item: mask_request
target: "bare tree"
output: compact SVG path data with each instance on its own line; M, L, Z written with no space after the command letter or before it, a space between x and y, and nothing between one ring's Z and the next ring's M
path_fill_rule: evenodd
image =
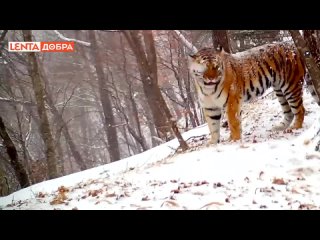
M214 48L217 48L222 47L223 48L225 52L231 53L230 48L228 33L228 31L226 30L212 30L212 36L213 44Z
M303 38L305 39L306 43L308 46L311 52L312 57L314 58L318 67L320 68L320 48L318 47L319 43L318 43L319 41L317 32L319 31L315 30L303 30Z
M316 61L312 56L311 51L309 47L306 42L301 35L298 30L290 30L290 33L293 39L296 46L304 60L309 73L311 77L312 82L318 98L319 100L320 92L320 70L317 65Z
M8 32L8 30L2 30L1 34L0 35L0 57L2 53L1 52L1 51L4 46L4 40L6 36L6 35Z
M228 37L230 50L231 53L235 53L241 51L247 50L253 47L262 45L267 43L271 43L275 41L282 41L281 37L280 30L227 30Z
M184 46L186 45L190 47L191 43L186 43L187 39L183 38L183 44L178 40L173 37L175 37L170 30L167 34L167 39L166 43L168 44L168 53L164 54L157 53L160 55L160 64L165 67L162 71L167 69L173 73L175 79L179 90L178 94L176 94L175 87L169 79L166 83L167 85L166 89L166 94L169 99L172 100L172 104L178 117L181 115L181 107L183 108L183 112L186 120L186 130L188 127L188 116L191 122L193 128L199 125L199 121L195 107L193 98L191 90L191 80L189 75L187 63L187 59ZM179 101L176 95L179 95L182 100L183 101ZM181 33L179 36L182 37Z
M144 92L147 98L149 106L152 112L154 121L158 132L161 139L166 140L172 136L168 136L172 129L178 140L182 149L186 150L188 147L186 143L183 139L179 131L177 126L176 121L172 116L168 107L161 93L158 83L157 63L157 59L153 35L151 30L143 30L141 36L138 31L124 31L124 34L130 46L136 57L139 71L143 85Z
M119 91L117 88L112 76L111 74L112 83L114 90L115 94L114 99L115 105L117 109L121 114L126 124L125 124L129 132L135 140L141 147L143 151L147 151L147 146L144 137L142 133L138 115L137 105L136 104L133 95L131 85L126 76L126 80L128 84L128 90L129 90L127 98L128 98L128 104L130 104L131 105L133 118L135 120L137 128L137 131L133 128L129 122L129 118L127 114L128 114L129 108L127 107L128 108L123 107L121 103Z
M143 36L139 34L139 31L131 30L133 31L124 31L124 34L131 48L135 55L140 75L143 85L143 89L150 109L152 113L153 119L158 133L158 137L164 140L168 140L171 131L170 127L167 121L166 115L163 108L161 107L160 102L164 101L159 88L158 85L157 70L155 50L153 43L153 38L151 43L150 41L151 39L145 33Z
M108 141L108 149L110 156L111 162L119 160L120 158L119 146L118 141L116 125L115 120L113 113L111 100L109 92L106 84L107 80L103 68L103 64L101 55L98 44L96 35L96 31L91 30L93 31L89 31L89 40L92 46L90 49L93 57L94 65L95 70L97 75L99 87L100 98L103 110L105 123L105 127Z
M57 164L57 160L55 154L53 137L52 136L49 122L45 106L45 91L41 79L40 75L39 68L36 56L34 52L27 52L29 66L28 67L29 74L31 77L34 92L37 105L37 108L40 120L40 125L41 135L46 147L46 158L48 166L48 175L50 179L58 177ZM24 41L28 42L32 42L32 34L31 30L23 30Z
M3 143L7 151L10 161L10 163L15 173L21 187L24 188L30 185L30 183L27 172L20 160L19 160L16 148L9 135L4 124L2 117L0 115L0 136L3 140Z
M87 168L85 163L70 133L68 126L64 120L62 115L58 110L53 103L52 97L50 93L47 93L47 97L46 99L49 106L55 118L60 124L61 129L67 143L73 156L73 157L80 168L80 170L86 170Z

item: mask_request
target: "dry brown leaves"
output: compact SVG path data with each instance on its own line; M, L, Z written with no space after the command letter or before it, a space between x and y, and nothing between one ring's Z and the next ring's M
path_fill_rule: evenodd
M199 186L207 184L209 184L209 181L208 183L205 179L204 181L198 181L193 184L195 186Z
M178 203L175 201L171 200L168 200L164 201L161 205L162 208L164 205L170 207L180 207Z
M293 133L293 130L290 128L286 129L282 132L285 133Z
M106 196L107 197L116 197L117 196L115 192L111 193L107 193Z
M145 201L149 201L150 199L148 195L147 195L141 198L143 199L140 200Z
M219 206L223 206L225 204L218 202L211 202L209 203L208 203L201 207L200 209L211 209L209 208L214 207L215 209L219 209Z
M287 183L282 179L284 178L274 178L272 182L273 184L282 185L286 185Z
M45 198L47 194L42 192L39 192L37 195L38 198Z
M307 210L316 209L317 207L313 204L300 204L299 208L297 209L302 210Z
M58 189L58 193L55 197L50 203L50 205L54 205L61 204L65 203L65 199L66 201L67 199L66 193L69 192L69 189L63 186L60 186Z
M90 190L88 194L88 196L96 197L104 191L101 189L97 189L95 190Z

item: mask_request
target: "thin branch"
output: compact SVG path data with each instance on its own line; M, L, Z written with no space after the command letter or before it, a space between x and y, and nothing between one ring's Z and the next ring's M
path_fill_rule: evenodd
M0 44L3 40L4 42L4 39L8 31L9 30L3 30L3 31L0 36Z
M176 30L174 30L174 31L179 38L186 47L190 50L191 50L192 53L196 53L198 50L193 44L186 39L180 31Z
M21 100L6 98L4 98L0 97L0 102L6 102L15 104L19 104L32 106L36 106L36 104L32 102L29 102Z
M76 89L78 89L78 88L76 85L72 90L71 94L70 95L67 99L63 105L61 111L60 110L61 117L65 109L69 102L69 100L70 102L74 94ZM69 83L68 84L69 86Z
M59 37L60 38L66 41L73 41L88 47L91 46L91 43L75 39L69 38L68 38L64 36L59 32L57 30L53 30Z
M165 143L165 141L160 138L156 136L152 136L152 138L159 142L161 144ZM169 147L170 147L170 146L169 145Z
M32 120L30 116L29 121L30 119L29 123L29 127L27 133L26 131L25 141L27 147L27 142L28 142L31 135L32 129Z
M6 35L8 31L9 30L3 30L0 36L0 56L2 56L2 51L4 48L4 40Z
M98 31L107 32L122 32L122 30L100 30Z
M160 91L165 94L168 98L168 99L182 107L185 108L185 105L182 101L182 103L177 101L169 96L169 95L165 90L161 88Z
M129 123L119 123L121 124L117 124L110 126L113 127L118 127L127 125Z

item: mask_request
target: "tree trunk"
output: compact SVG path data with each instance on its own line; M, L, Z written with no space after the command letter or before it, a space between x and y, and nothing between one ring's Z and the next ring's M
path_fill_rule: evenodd
M59 173L63 176L65 175L64 162L65 160L62 147L61 140L61 129L60 131L59 129L58 134L55 135L55 148L57 153L58 159L57 165ZM59 123L59 127L63 124Z
M126 109L121 102L118 88L115 83L112 72L110 73L111 77L111 81L115 92L114 100L114 104L122 115L122 116L126 123L126 127L131 135L134 139L141 147L137 146L137 150L139 153L148 149L145 139L142 133L139 118L137 105L134 98L134 93L132 87L132 81L130 81L127 71L127 61L125 51L122 40L120 37L120 41L123 58L123 65L124 79L127 83L128 91L125 97L125 102ZM127 136L126 136L126 130L124 133L127 140L128 140ZM142 151L140 150L142 147Z
M57 160L55 155L53 138L52 136L49 122L45 107L45 93L44 89L43 84L40 77L38 64L37 61L36 56L34 52L28 52L27 54L29 63L28 70L32 80L32 83L36 101L37 103L37 108L40 120L40 125L41 135L46 147L46 157L48 168L48 173L49 179L52 179L58 177L57 164ZM31 30L23 30L24 41L28 42L32 42L32 35Z
M55 106L53 102L51 94L48 91L46 99L51 111L54 116L55 120L59 123L59 127L64 135L66 142L68 145L70 149L74 159L79 166L81 171L86 170L87 168L85 162L82 157L72 137L71 136L68 126L64 120L62 115ZM44 80L46 75L45 75L44 68L42 72ZM62 161L60 164L62 168L64 164ZM45 80L45 83L48 84L48 80Z
M176 117L179 119L183 117L181 106L182 107L185 109L186 109L186 104L184 95L182 89L181 90L179 86L180 93L180 95L183 100L183 102L180 102L172 86L169 82L167 82L162 85L162 92L174 103L170 106L172 107ZM176 104L177 103L179 104Z
M81 116L78 121L79 121L79 125L81 130L81 137L83 140L83 146L89 146L89 136L90 136L88 128L88 117L87 108L85 107L80 107L79 109L79 113ZM84 147L81 152L84 159L86 159L86 165L90 167L92 167L94 166L91 159L91 155L90 158L88 152ZM83 88L82 88L80 89L79 90L81 95L84 95L85 91L84 93ZM80 100L79 99L79 103L85 105L86 103L86 101ZM89 162L89 166L88 164Z
M53 110L55 107L53 104L50 105L52 102L52 98L50 94L51 90L49 88L48 90L49 85L48 83L47 76L43 67L41 63L38 64L39 68L39 73L41 77L41 78L44 82L44 86L46 97L46 101L48 104L50 108L51 113L54 115L54 120L53 120L57 125L55 134L53 134L55 151L56 151L57 165L57 169L60 175L64 176L65 175L64 164L64 159L63 150L62 146L61 133L63 129L63 121L56 116Z
M145 138L142 132L140 123L138 114L137 105L134 99L132 92L132 91L130 88L129 99L132 109L132 113L134 121L135 120L137 128L138 140L138 142L141 146L144 152L145 151L148 149ZM134 135L133 137L135 138Z
M229 40L227 30L212 30L212 33L213 47L217 49L217 48L221 47L223 48L225 52L231 53L230 50Z
M162 108L164 109L166 116L168 119L170 123L172 129L176 137L177 138L180 145L180 149L181 148L183 152L184 151L188 149L188 145L187 144L183 138L177 126L177 124L176 119L173 118L168 107L163 98L162 97L162 102L159 103ZM159 88L159 94L162 96Z
M320 67L320 50L318 47L317 35L316 30L304 30L303 32L303 36L309 48L310 48L311 54L315 61L319 69Z
M184 60L181 61L179 65L181 65L180 67L181 73L180 73L183 77L183 83L185 87L186 95L186 99L187 109L193 128L200 125L198 117L195 108L196 110L194 102L196 102L195 101L192 95L191 88L191 84L189 83L193 82L194 84L194 81L190 81L190 78L188 68L188 62L186 56L186 54L183 48L183 45L179 44L180 51L181 53L180 58L181 56Z
M91 126L90 128L92 122L90 116L87 111L87 107L81 107L81 113L84 117L81 118L81 128L83 132L84 146L86 146L84 158L87 162L90 161L91 167L97 166L97 161L96 161L99 157L97 153L90 148L89 140L93 140L93 134ZM81 55L83 59L82 63L85 67L86 77L90 80L86 83L90 86L94 96L95 101L97 102L101 101L96 93L96 88L94 85L94 81L96 78L92 69L93 65L90 57L91 53L80 44L78 50ZM94 106L97 110L103 124L105 123L105 119L103 115L100 111L99 106ZM76 37L78 39L80 39L78 31L75 31ZM106 145L107 152L109 151L107 143ZM83 101L83 100L80 100L80 105ZM87 101L84 101L85 105L87 104ZM81 95L82 93L82 89L80 89ZM104 129L106 133L106 130L104 125ZM87 33L91 31L90 29Z
M22 144L24 158L28 165L27 166L27 170L29 174L29 178L30 178L32 184L34 183L34 179L33 179L31 167L32 163L34 160L31 155L26 145L26 139L23 139ZM20 91L22 96L24 100L28 99L26 90L25 89L21 84L21 82L17 75L12 68L11 71L13 81L12 85L13 84L18 87ZM40 122L39 118L35 113L31 106L29 105L25 105L25 109L27 110L30 115L30 130L31 128L32 120L34 120L37 130L41 135L40 128Z
M111 81L114 89L115 95L116 96L113 96L114 105L117 109L122 115L121 121L123 119L126 123L127 128L129 132L132 136L140 145L144 152L147 148L144 140L145 140L141 134L141 130L142 129L138 128L138 134L131 123L130 125L130 123L128 115L134 115L134 117L138 118L137 112L133 113L130 108L130 107L125 108L123 107L121 102L116 84L115 84L113 79L113 75L111 73ZM131 87L129 84L129 91L128 96L126 100L129 98L129 100L133 101L134 104L131 106L134 108L136 107L131 89ZM140 123L139 122L137 118L136 126L140 127ZM130 105L130 103L127 103L126 106ZM124 131L124 135L126 135L126 131ZM141 152L140 149L139 152Z
M8 31L9 30L2 30L2 31L0 35L0 57L2 53L2 50L5 44L4 45L4 40L6 35Z
M149 107L147 99L146 101L142 101L141 103L144 113L145 116L147 121L147 125L149 129L151 137L151 146L154 147L158 146L159 144L159 143L156 138L157 136L156 128L154 123L151 111L148 110L150 109ZM146 96L143 97L146 98Z
M318 98L319 100L320 92L320 71L314 58L312 57L310 49L301 35L298 30L289 30L292 37L296 46L300 53L305 63L309 73L310 74L313 85Z
M136 57L139 71L143 84L144 92L148 101L149 106L152 111L153 117L158 133L160 133L159 137L164 140L168 140L172 137L167 135L172 131L170 132L171 128L178 139L181 149L185 151L188 147L186 143L182 137L177 127L176 122L173 118L167 105L161 93L160 89L158 85L157 70L157 60L154 41L151 29L142 31L143 39L143 43L137 31L123 31Z
M112 106L108 90L106 84L106 80L103 68L102 57L101 59L99 48L98 50L98 45L95 31L89 31L89 40L92 45L90 49L93 57L94 65L97 75L99 87L100 98L104 114L105 126L108 142L108 150L110 155L111 163L120 159L119 144L118 145L117 131L115 125L115 121L112 109Z
M30 185L30 182L28 177L27 172L23 165L18 158L17 150L16 150L15 146L7 132L6 128L3 121L2 117L0 115L0 136L3 140L3 143L6 149L8 155L10 159L10 163L16 175L18 181L22 189Z
M26 145L25 143L25 139L23 135L22 125L20 115L16 106L14 106L15 112L16 110L16 115L18 124L19 132L19 140L21 145L23 156L23 161L25 167L26 165L26 170L29 177L31 174L31 165L29 161L29 158Z
M52 99L48 97L47 100L49 106L56 119L57 120L61 123L62 131L62 132L64 135L65 140L69 147L73 157L75 160L75 161L79 166L81 171L86 170L87 168L85 162L81 156L81 155L77 148L76 144L75 144L73 139L71 136L69 129L62 116L53 104L52 101Z
M185 79L184 82L185 80L186 91L188 104L189 108L188 110L190 111L189 114L193 127L194 129L197 125L198 127L200 124L196 110L195 102L191 92L190 80Z
M5 172L1 165L0 166L0 197L9 195L10 193L10 184L7 177Z
M127 70L127 60L124 45L122 39L122 35L120 35L120 40L121 48L123 56L123 67L125 78L125 80L128 86L128 98L131 108L132 113L130 114L135 123L137 129L137 133L139 137L140 140L139 141L143 150L144 151L148 149L148 148L145 137L144 136L141 129L141 126L139 118L138 107L135 99L134 94L132 83L132 81L130 81Z
M12 104L13 109L16 114L17 124L19 132L18 131L19 140L19 144L21 144L21 145L23 160L21 161L24 166L25 167L30 181L31 172L31 168L29 160L29 157L25 141L25 137L24 137L22 124L23 120L22 120L24 117L22 111L19 111L19 109L16 104ZM15 88L14 87L16 83L15 78L14 80L15 76L12 73L8 67L4 68L4 76L8 81L8 85L9 83L7 90L10 95L11 95L13 99L14 97ZM28 109L29 105L25 107ZM1 42L1 37L0 40Z
M162 95L157 93L157 89L159 89L158 84L157 72L156 59L155 53L154 46L149 46L153 44L151 43L148 47L149 51L154 51L153 53L148 52L148 54L144 49L144 45L142 41L141 36L139 36L138 31L133 30L131 31L124 31L124 34L131 48L135 55L141 79L143 84L143 88L145 96L152 114L153 119L158 135L161 139L166 141L170 138L170 134L171 130L169 125L164 111L161 107L159 103L161 102ZM144 37L144 40L148 39L148 37Z

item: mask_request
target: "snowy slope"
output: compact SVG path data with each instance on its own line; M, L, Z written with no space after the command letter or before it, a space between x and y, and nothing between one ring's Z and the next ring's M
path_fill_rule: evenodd
M179 142L174 140L145 152L117 162L45 182L40 183L14 193L6 197L0 198L0 208L5 209L137 209L320 209L320 154L313 151L315 140L316 126L320 124L317 114L320 109L313 101L309 93L305 93L304 102L307 112L303 129L287 133L270 131L272 124L281 120L282 116L278 101L270 96L244 105L243 110L243 141L230 143L225 140L229 137L229 130L223 128L221 133L222 143L216 146L205 146L208 138L208 130L206 124L183 134L192 148L188 152L174 154Z

